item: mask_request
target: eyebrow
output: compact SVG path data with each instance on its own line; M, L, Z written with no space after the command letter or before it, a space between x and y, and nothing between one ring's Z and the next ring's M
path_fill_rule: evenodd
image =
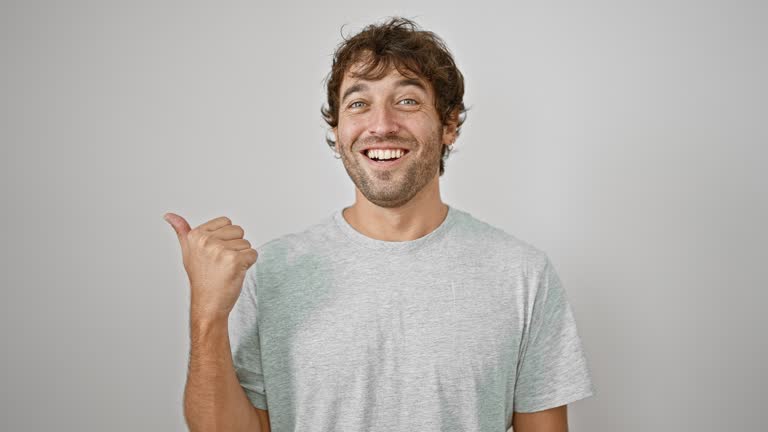
M427 92L427 90L423 83L419 80L414 78L403 78L396 82L396 87L413 86L419 88L425 92ZM346 89L341 100L342 104L352 93L368 90L369 87L363 82L359 82Z

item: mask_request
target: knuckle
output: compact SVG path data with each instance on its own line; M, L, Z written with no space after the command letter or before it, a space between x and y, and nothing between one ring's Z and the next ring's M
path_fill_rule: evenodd
M236 262L238 257L236 252L231 250L225 250L221 252L221 257L224 262L228 263L232 263Z
M210 246L214 253L218 256L222 256L226 255L227 250L225 246L220 242L216 242Z
M199 233L197 237L197 243L199 247L206 248L211 246L212 235L205 233Z
M190 244L196 247L200 247L204 246L204 241L202 233L200 231L196 231L192 230L188 235L188 239Z

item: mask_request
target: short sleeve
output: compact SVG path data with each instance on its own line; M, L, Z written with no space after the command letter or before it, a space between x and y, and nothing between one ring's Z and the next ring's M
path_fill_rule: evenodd
M234 368L238 379L246 394L254 406L267 411L267 400L262 369L260 342L258 324L258 313L256 291L256 265L254 264L247 270L239 297L230 313L228 324L230 344Z
M539 411L564 405L594 395L595 391L580 338L577 329L574 315L561 282L547 255L540 251L537 256L531 257L530 270L531 286L536 288L530 323L523 335L518 363L514 402L514 411L523 413Z

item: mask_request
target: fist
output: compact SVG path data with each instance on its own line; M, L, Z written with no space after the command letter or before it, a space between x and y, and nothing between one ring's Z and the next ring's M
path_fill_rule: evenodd
M244 239L244 230L239 226L233 225L230 219L224 216L213 219L192 229L184 218L173 213L167 213L163 217L173 228L177 235L182 252L183 264L189 279L191 292L190 313L197 318L215 318L228 317L240 294L246 272L257 260L257 251L251 247L250 241Z

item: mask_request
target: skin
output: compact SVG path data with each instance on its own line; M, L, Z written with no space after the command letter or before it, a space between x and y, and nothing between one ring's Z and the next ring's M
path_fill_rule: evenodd
M364 87L346 96L340 103L338 126L332 130L336 138L337 151L348 174L355 185L355 204L343 210L343 216L356 230L372 238L387 241L404 241L420 238L437 228L447 216L448 207L441 201L439 187L439 165L443 143L452 144L456 138L456 114L452 122L442 125L434 103L434 93L429 84L420 78L423 88L411 84L401 85L400 81L407 78L393 68L382 80L370 81L351 77L348 71L341 85L340 94L344 95L350 87L362 84ZM372 167L367 157L359 152L365 145L382 143L409 150L397 166L385 169ZM350 71L357 70L354 65Z
M528 413L521 413L515 412L512 419L513 429L516 432L568 432L567 411L567 405L563 405L558 407L536 412Z
M256 262L258 253L244 237L244 230L226 217L217 217L193 229L182 216L168 212L164 218L173 228L177 235L182 253L182 260L190 282L190 351L188 371L183 403L185 419L190 432L219 430L261 432L270 431L268 412L254 407L248 399L235 374L228 334L228 316L240 293L246 270Z

